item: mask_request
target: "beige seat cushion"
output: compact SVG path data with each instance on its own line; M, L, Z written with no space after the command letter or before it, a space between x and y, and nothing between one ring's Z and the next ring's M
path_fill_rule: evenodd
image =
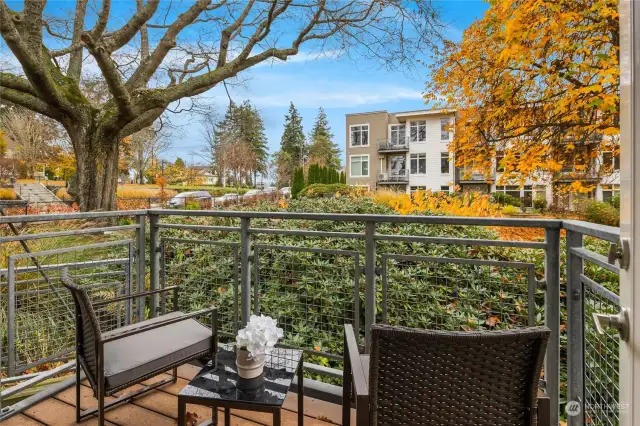
M115 388L144 376L167 369L172 365L185 360L189 360L211 349L212 345L212 331L192 318L172 324L106 343L104 347L104 363L106 386L107 390ZM104 337L112 336L136 328L183 315L183 312L175 312L149 320L120 328L103 334Z

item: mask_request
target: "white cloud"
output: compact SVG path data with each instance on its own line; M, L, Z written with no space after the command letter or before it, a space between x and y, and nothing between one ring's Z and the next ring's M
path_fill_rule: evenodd
M288 90L275 94L257 94L250 97L251 101L260 107L277 107L288 106L291 101L298 107L307 107L316 108L320 105L329 108L353 107L362 105L381 104L406 100L418 100L422 98L422 92L400 86L378 85L349 85L350 88L340 89L340 86L346 86L341 82L324 82L324 84L315 83L313 89L299 90Z

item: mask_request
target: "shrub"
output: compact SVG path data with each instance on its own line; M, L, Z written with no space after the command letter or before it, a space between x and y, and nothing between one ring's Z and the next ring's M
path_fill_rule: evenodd
M301 168L294 169L292 182L291 189L291 195L295 198L298 194L305 186L304 175L304 170Z
M131 185L122 185L117 188L117 197L124 198L154 198L158 196L158 192L160 187L156 185L137 185L133 184ZM169 190L165 190L167 197L172 197L176 195L176 191Z
M186 205L185 208L187 210L200 210L200 208L201 208L199 203L198 200L189 200Z
M300 196L304 196L313 198L322 196L326 194L330 194L332 195L337 193L344 194L350 194L352 191L352 187L344 184L339 183L327 184L317 183L308 186L301 190L298 195Z
M584 213L586 220L600 224L619 227L620 221L620 212L614 206L607 202L589 201L586 205Z
M58 189L55 194L59 199L64 201L67 200L71 200L72 198L72 196L68 193L66 188L63 187Z
M545 198L539 198L532 201L535 209L542 211L546 210L547 206L547 202Z
M619 195L615 195L608 200L608 203L612 205L615 208L619 210L620 208L620 197Z
M491 194L491 198L492 202L499 204L503 206L512 206L519 207L521 206L521 202L519 198L510 195L505 193L499 192L495 192Z
M502 213L506 215L514 215L518 213L519 211L519 209L515 206L511 205L507 205L502 209Z
M0 188L0 200L16 200L17 196L14 190L10 188Z
M488 194L469 192L460 194L441 192L435 194L428 190L426 191L419 190L412 194L401 193L395 196L388 195L376 198L381 202L393 208L398 214L424 214L481 217L501 217L500 206L492 202Z

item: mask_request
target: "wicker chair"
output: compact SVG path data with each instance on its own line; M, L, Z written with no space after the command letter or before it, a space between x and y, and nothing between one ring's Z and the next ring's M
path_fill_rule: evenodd
M538 384L550 331L546 326L502 331L455 332L422 330L380 325L373 325L370 355L360 355L355 334L351 325L345 325L343 396L343 426L350 425L351 397L353 389L358 426L370 425L385 426L409 425L544 426L550 425L550 406L548 397L539 395Z
M80 408L80 368L76 368L76 419L77 423L97 413L100 426L104 425L104 409L130 401L135 397L168 383L177 382L177 367L191 360L214 358L217 348L216 307L210 308L187 314L177 311L107 332L101 332L99 323L93 308L172 290L174 291L174 309L177 305L177 286L109 299L92 304L85 289L73 283L66 270L62 276L62 284L72 292L76 310L76 365L81 366L98 400L98 407L82 412ZM173 377L143 386L138 390L127 393L105 404L105 397L132 386L168 370L173 370ZM211 315L211 330L204 326L193 318L204 315Z

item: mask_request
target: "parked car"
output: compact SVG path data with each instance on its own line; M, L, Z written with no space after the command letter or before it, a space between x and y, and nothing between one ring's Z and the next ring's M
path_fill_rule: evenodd
M281 193L283 197L287 198L291 197L291 187L284 187L280 189L280 193Z
M266 194L270 194L278 191L276 187L267 187L264 189L264 193Z
M237 193L227 193L220 197L216 197L214 200L215 205L216 204L228 204L235 203L239 201L240 195Z
M188 204L188 202L193 200L198 202L205 201L210 201L213 197L206 191L185 191L187 192L182 192L173 197L168 203L168 206L173 208L184 207Z
M246 200L250 200L258 198L259 196L263 194L263 191L259 189L253 189L248 191L243 195L243 199Z

